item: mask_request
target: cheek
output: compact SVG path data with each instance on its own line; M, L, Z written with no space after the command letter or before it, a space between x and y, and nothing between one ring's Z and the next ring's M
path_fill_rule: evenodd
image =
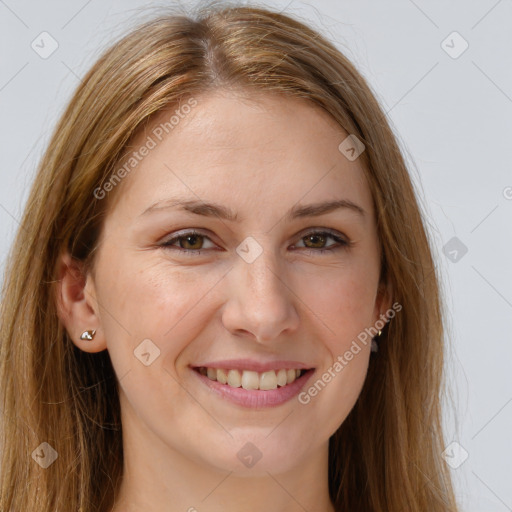
M353 266L327 270L323 269L315 275L307 277L302 276L296 283L302 291L298 294L315 316L320 320L326 334L324 341L331 353L337 355L345 351L352 341L366 328L370 328L375 305L375 298L377 287L377 276L370 266Z
M107 341L108 349L118 374L138 366L140 362L136 358L139 351L151 349L158 357L155 361L155 366L170 365L187 345L200 331L208 320L208 294L222 278L222 272L201 273L193 268L179 268L161 259L156 263L144 253L130 258L109 258L115 265L108 263L103 267L99 267L98 301L100 305L102 326ZM196 320L199 312L202 316L201 322Z
M376 284L369 273L348 272L340 270L321 279L317 277L316 282L319 286L315 289L315 293L309 295L307 303L322 322L322 344L327 356L314 379L310 381L299 397L299 402L310 417L323 418L321 430L325 437L331 436L345 420L357 401L366 377L372 339L365 334L365 329L371 326ZM302 287L308 283L303 281Z
M164 261L148 262L147 254L144 256L113 260L116 264L103 269L103 279L99 291L99 302L103 305L102 326L107 342L107 348L124 397L131 405L130 409L145 417L146 424L153 424L156 410L164 426L176 420L175 411L195 410L195 404L177 382L176 365L180 355L210 321L213 309L209 294L214 293L216 284L221 282L223 272L198 273L192 269L177 268Z

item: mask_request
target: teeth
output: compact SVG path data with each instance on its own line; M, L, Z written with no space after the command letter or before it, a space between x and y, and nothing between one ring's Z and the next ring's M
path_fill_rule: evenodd
M281 369L277 371L272 370L260 373L253 371L245 370L241 372L235 369L230 370L200 367L198 372L208 377L208 378L233 387L241 387L247 390L272 390L293 383L300 375L302 370L296 369Z
M282 387L282 386L286 385L287 381L287 371L284 369L280 369L277 374L277 385Z
M268 390L277 389L278 382L277 381L277 377L275 371L269 371L262 373L259 379L259 390Z
M245 389L249 390L254 389L259 389L259 376L257 372L251 371L243 371L241 379L241 386Z
M216 380L221 383L223 384L227 384L228 380L228 377L226 372L222 369L217 369Z
M241 385L241 377L240 373L236 370L229 370L228 373L228 378L227 382L230 386L235 387L240 387Z

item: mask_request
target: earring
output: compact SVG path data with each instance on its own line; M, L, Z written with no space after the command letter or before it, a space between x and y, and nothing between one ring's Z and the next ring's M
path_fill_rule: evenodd
M376 353L378 350L378 345L376 339L376 338L380 337L382 333L382 332L379 328L378 334L372 339L371 346L371 352L372 352Z
M94 337L96 333L96 330L86 330L81 334L80 339L83 340L89 341L93 340Z

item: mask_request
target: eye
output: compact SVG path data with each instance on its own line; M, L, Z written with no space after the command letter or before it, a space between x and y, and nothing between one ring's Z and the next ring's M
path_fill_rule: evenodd
M215 246L207 236L201 233L194 231L190 231L181 234L170 239L161 244L162 247L170 248L189 253L200 254L200 249L205 249L204 244L205 240L209 240L213 247ZM178 242L178 246L176 246L176 242Z
M318 252L322 253L328 251L332 251L349 246L350 242L343 239L335 234L328 231L311 231L300 239L308 250L307 252ZM326 244L329 239L334 240L335 243L328 246Z

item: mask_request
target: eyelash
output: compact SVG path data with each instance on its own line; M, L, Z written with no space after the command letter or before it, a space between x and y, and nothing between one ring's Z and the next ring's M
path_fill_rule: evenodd
M343 239L328 230L320 230L316 231L310 231L303 235L300 239L313 235L315 236L322 235L331 238L336 241L339 245L335 245L327 248L320 248L316 249L312 248L304 248L305 252L309 254L314 253L320 253L320 254L332 252L341 249L345 249L351 246L351 242ZM208 236L200 232L193 230L191 230L174 237L162 243L161 247L172 250L176 250L185 254L188 256L197 256L201 255L203 251L208 249L185 249L173 246L172 244L189 236L199 236L211 240Z

